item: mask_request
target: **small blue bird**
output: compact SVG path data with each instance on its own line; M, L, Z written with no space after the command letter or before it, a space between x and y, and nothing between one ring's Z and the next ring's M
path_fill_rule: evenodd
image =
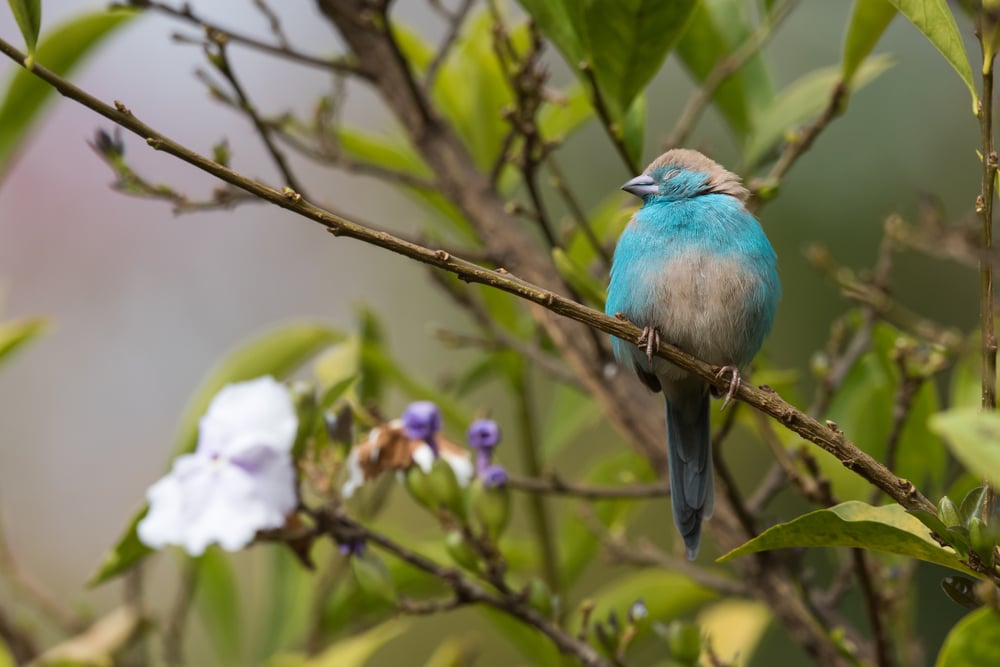
M719 374L732 374L724 408L740 385L739 370L749 365L771 327L780 296L775 253L757 220L743 205L749 195L737 176L695 150L675 149L665 153L648 166L644 173L621 187L643 201L622 233L614 254L606 308L608 314L631 321L644 330L640 348L618 338L612 340L617 360L631 368L645 385L665 396L671 493L675 524L685 543L689 560L698 555L702 521L711 516L714 500L709 418L709 386L703 379L653 355L662 339L709 363L723 367Z

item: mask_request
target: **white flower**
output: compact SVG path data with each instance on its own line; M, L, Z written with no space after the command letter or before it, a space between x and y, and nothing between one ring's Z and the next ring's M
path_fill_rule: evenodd
M258 531L281 527L296 505L295 474L291 453L298 426L294 404L288 390L273 378L267 376L251 381L228 385L217 394L199 423L199 437L196 452L177 457L170 473L154 484L148 491L149 511L138 527L139 539L148 546L157 549L169 544L182 546L190 555L198 556L213 542L230 551L241 549L252 541Z

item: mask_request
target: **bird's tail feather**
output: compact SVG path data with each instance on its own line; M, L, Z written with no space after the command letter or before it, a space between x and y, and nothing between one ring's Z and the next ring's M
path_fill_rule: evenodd
M707 391L693 391L689 390L665 392L669 466L672 505L675 524L685 543L688 558L693 561L697 556L700 544L702 521L712 515L714 501L714 481L710 440L709 397Z

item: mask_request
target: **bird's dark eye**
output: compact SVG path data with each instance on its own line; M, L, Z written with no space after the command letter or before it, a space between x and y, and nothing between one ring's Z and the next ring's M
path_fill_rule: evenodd
M664 180L670 180L676 176L680 173L680 169L671 169L664 174Z

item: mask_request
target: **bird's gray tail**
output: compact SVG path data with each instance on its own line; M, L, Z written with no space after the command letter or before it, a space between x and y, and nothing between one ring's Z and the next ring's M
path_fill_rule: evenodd
M674 522L685 543L688 559L693 561L697 556L700 544L702 521L712 515L714 501L714 481L710 438L709 397L706 387L699 380L697 388L686 382L681 386L665 387L669 471Z

